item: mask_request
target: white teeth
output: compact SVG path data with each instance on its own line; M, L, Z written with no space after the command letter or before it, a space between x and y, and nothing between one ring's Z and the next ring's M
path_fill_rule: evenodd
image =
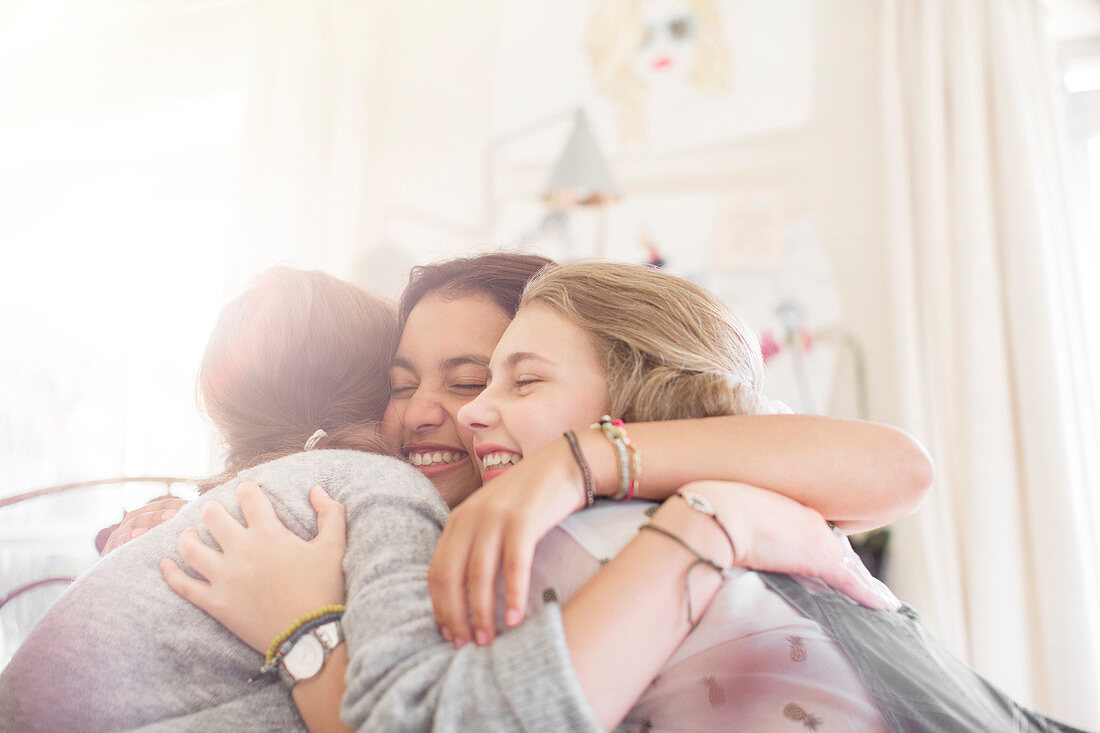
M442 451L426 452L414 452L406 453L407 460L414 466L429 466L439 464L448 464L456 462L464 458L466 454L461 452Z
M520 457L512 453L491 453L482 458L483 468L487 471L503 465L513 465L518 462Z

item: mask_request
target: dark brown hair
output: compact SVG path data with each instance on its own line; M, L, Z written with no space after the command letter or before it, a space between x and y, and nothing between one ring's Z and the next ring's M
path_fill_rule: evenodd
M388 372L397 336L397 312L394 304L323 272L274 267L257 276L248 290L223 308L203 356L198 379L199 402L224 439L227 448L224 474L198 483L203 491L226 481L241 470L302 450L307 440L320 428L328 433L316 446L385 452L379 425L389 397Z
M446 299L455 299L476 294L487 296L503 309L510 318L514 316L526 284L541 270L555 262L542 256L508 252L497 252L414 267L411 271L408 283L401 297L399 312L402 328L414 306L425 296L434 292Z

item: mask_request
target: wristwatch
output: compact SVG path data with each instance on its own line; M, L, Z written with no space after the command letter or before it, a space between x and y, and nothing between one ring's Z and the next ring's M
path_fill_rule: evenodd
M290 649L281 655L279 670L280 678L288 687L292 687L299 682L314 677L320 672L332 651L345 640L340 621L336 620L314 628L293 641Z

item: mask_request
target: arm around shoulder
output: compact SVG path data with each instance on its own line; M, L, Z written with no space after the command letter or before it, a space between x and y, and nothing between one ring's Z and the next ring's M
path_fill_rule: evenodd
M344 626L349 662L341 718L359 730L428 729L443 731L594 730L600 729L573 674L559 610L553 605L483 648L470 644L457 650L439 635L428 589L427 571L446 516L446 507L427 480L410 468L402 466L383 475L347 476L365 488L347 507L348 533L344 568L347 592Z

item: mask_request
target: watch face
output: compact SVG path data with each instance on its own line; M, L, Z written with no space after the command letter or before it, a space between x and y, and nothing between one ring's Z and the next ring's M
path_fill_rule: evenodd
M296 680L301 680L311 678L319 672L325 662L325 651L320 641L312 634L307 634L297 641L289 653L284 657L283 662L286 671Z

